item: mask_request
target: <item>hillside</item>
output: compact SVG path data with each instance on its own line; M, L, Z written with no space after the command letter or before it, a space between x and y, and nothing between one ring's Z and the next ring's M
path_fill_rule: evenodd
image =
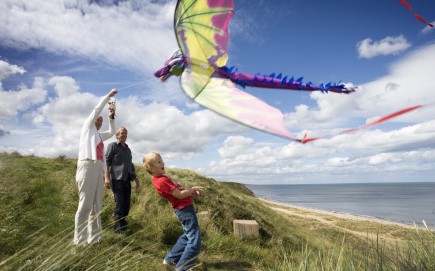
M432 232L412 230L391 225L385 225L368 222L358 222L342 219L329 223L302 215L285 214L275 211L277 207L259 200L244 185L217 181L187 170L169 169L167 174L185 186L200 185L208 188L202 196L194 201L199 217L203 241L203 246L198 265L192 270L435 270L435 239ZM137 168L142 187L133 193L128 233L121 235L113 233L113 200L111 191L106 190L103 203L102 221L105 226L105 242L78 250L72 245L74 217L78 201L75 182L76 160L61 157L54 159L24 156L17 154L0 154L0 202L1 208L0 233L0 270L164 270L161 264L164 255L181 233L181 228L168 203L155 193L148 175L139 164ZM233 235L233 219L255 219L260 225L260 237L239 238Z

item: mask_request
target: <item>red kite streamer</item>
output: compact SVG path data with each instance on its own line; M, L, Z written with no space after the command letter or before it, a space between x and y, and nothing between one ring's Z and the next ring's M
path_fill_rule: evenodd
M426 21L421 15L414 13L413 12L414 17L415 17L422 22L427 25L431 27L434 27L434 25ZM400 1L408 10L412 12L412 6L404 0L400 0Z

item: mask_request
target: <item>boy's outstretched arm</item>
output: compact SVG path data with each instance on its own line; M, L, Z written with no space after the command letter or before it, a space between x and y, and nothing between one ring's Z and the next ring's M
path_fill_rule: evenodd
M178 199L183 199L192 196L199 196L201 192L205 191L204 187L198 186L193 186L193 187L183 190L176 189L172 192L172 196L176 197Z

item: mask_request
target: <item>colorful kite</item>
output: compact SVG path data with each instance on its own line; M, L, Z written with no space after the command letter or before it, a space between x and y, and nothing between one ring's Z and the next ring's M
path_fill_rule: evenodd
M434 27L434 25L430 23L429 23L421 16L419 14L413 13L414 16L419 20L425 24L431 27ZM412 12L412 7L409 3L408 4L406 0L400 0L400 1L408 10Z
M180 82L184 92L197 103L235 121L253 128L285 138L304 143L319 139L320 137L298 139L289 132L284 125L284 116L279 110L240 89L246 86L269 88L275 88L305 91L316 91L341 93L348 94L355 91L354 87L349 88L340 83L332 83L316 85L310 82L304 83L302 78L295 79L280 75L253 75L237 72L237 70L226 66L228 55L227 50L229 39L228 26L234 12L234 5L233 0L178 0L176 7L174 23L175 32L180 49L173 54L165 63L164 67L154 73L163 81L172 75L181 75ZM358 128L342 131L341 133L350 132L372 126L402 114L403 110ZM405 112L417 109L413 108Z

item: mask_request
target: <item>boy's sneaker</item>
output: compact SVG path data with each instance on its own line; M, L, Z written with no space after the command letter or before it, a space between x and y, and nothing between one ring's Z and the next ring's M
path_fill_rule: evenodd
M172 265L170 266L175 265L175 264L171 262L167 262L164 258L163 261L163 265Z

